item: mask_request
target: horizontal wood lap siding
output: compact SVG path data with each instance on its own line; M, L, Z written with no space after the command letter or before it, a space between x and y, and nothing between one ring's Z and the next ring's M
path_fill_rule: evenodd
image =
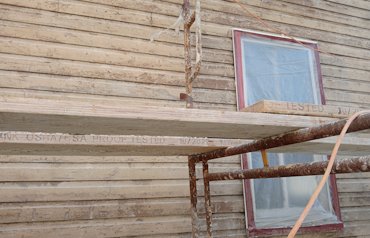
M152 34L166 28L176 21L181 8L182 0L29 0L0 0L0 100L24 103L28 100L42 104L56 100L67 103L79 102L109 105L145 105L175 107L184 107L184 103L178 100L179 93L184 92L183 57L183 36L181 31L177 34L170 31L152 42L148 41ZM115 157L61 156L0 156L0 237L189 237L191 229L190 224L186 157ZM327 103L334 105L369 107L370 72L370 17L369 4L363 0L317 1L295 0L270 1L254 0L244 0L248 7L271 25L292 35L319 41L319 47L331 55L320 54ZM254 19L245 15L238 6L229 1L208 0L202 2L204 61L199 79L194 84L194 107L227 110L236 110L233 56L231 35L233 27L268 31ZM340 237L367 237L370 233L367 225L370 221L369 175L343 175L338 182L341 204L346 228ZM246 237L242 188L241 181L211 183L213 207L215 214L215 236L220 237ZM240 168L238 156L230 159L220 159L212 163L211 171L220 171ZM337 237L337 234L318 234L318 237ZM204 210L200 197L200 212ZM202 231L206 230L203 220ZM199 186L200 195L203 189Z

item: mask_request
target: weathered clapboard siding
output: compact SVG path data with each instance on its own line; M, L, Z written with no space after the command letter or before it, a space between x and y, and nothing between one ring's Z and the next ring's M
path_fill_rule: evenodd
M169 56L183 59L183 47L178 44L172 44L160 42L151 42L147 40L124 37L120 37L106 34L94 34L90 32L86 32L69 29L58 29L54 27L36 25L6 21L0 22L0 27L3 36L16 37L24 39L32 39L53 42L67 43L71 45L79 45L102 48L108 49L121 50L131 52L151 54ZM204 50L203 60L206 62L233 63L233 59L232 52L223 50L209 49Z
M60 221L87 220L114 218L146 217L151 216L155 213L159 216L182 215L189 215L188 198L164 198L160 199L156 198L153 199L118 200L100 201L92 201L46 202L31 202L15 204L13 203L3 203L0 208L1 219L1 223L19 223L31 221L35 222ZM242 196L224 196L214 198L212 206L214 211L218 213L225 213L238 212L242 213L244 208ZM204 212L203 197L199 197L200 211Z
M41 103L57 101L67 103L72 103L75 101L87 103L92 103L95 105L129 105L136 106L142 105L153 106L176 107L182 107L183 103L179 101L158 100L154 99L150 100L149 102L147 98L132 98L112 96L91 94L61 93L57 93L52 91L45 91L25 89L21 91L17 89L7 88L0 88L1 93L0 97L5 98L10 98L15 101L21 103L27 102L27 99L32 101ZM224 110L232 110L236 107L233 105L210 103L196 103L195 108L215 109Z
M370 205L370 201L369 197L370 193L368 192L349 193L345 193L341 192L339 198L340 196L341 206L343 207L347 207L352 206L359 207L366 206Z
M0 37L0 52L19 55L26 55L61 59L65 59L79 61L114 65L127 66L149 69L156 69L179 72L183 70L181 59L144 54L109 50L103 50L96 48L91 52L91 48L86 47L69 45L69 46L53 43L35 41L4 37ZM204 67L201 71L202 74L215 74L215 75L231 77L233 76L234 69L231 65L227 65L214 63L208 63L204 62Z
M127 181L132 180L154 180L179 179L186 180L188 177L187 165L183 163L133 163L119 164L106 162L93 164L79 163L68 164L60 163L33 163L31 168L29 163L0 163L0 181L3 182L26 181L80 181L89 180L100 181L104 180L111 181L123 180ZM210 169L215 172L223 171L225 168L235 170L239 169L238 163L233 166L229 164L211 164ZM166 169L170 171L166 173L160 173ZM199 173L201 173L201 169L199 167ZM90 177L94 174L93 178Z
M68 77L62 76L48 76L41 74L17 72L5 71L0 70L0 77L6 79L6 81L0 81L0 87L4 87L21 89L31 89L43 91L55 91L70 92L84 94L108 95L124 97L139 98L144 98L149 97L162 100L176 101L179 95L184 89L180 86L173 86L153 84L141 84L124 81L117 85L117 81L109 80L104 80L93 78ZM211 102L223 104L235 104L235 91L195 89L193 95L198 97L200 102ZM96 93L96 88L101 89Z
M341 4L334 5L332 4L333 0L325 1L313 1L311 2L303 0L282 0L285 2L291 2L311 7L312 8L322 9L330 11L339 13L346 16L353 16L361 18L368 19L369 14L368 12L368 8L364 8L366 10L358 9L359 4L363 5L366 0L352 1L341 1L342 3L346 2L348 3L344 5L339 5ZM349 6L347 4L350 2L351 2ZM334 1L337 2L340 2L338 1Z
M178 94L183 91L183 34L163 34L153 42L148 41L151 35L171 25L177 18L182 0L19 0L0 0L0 98L22 103L30 100L41 103L59 101L68 104L76 102L111 105L145 105L175 107L183 107L185 103L178 101ZM32 156L0 155L0 237L188 237L191 230L188 208L188 190L186 157L146 157ZM332 55L320 54L327 104L357 107L369 107L370 71L370 14L368 0L329 0L321 1L291 0L271 1L249 0L243 2L271 25L295 36L319 41L319 47ZM194 96L196 108L235 110L236 106L231 28L235 27L267 31L256 20L246 16L237 5L227 1L217 0L202 1L204 62L199 80L195 81ZM370 220L368 213L370 205L369 174L356 175L340 175L338 182L343 216L346 228L342 234L314 234L318 237L368 237L370 233L368 224ZM215 237L246 237L241 181L212 183L214 209L216 213L215 226ZM211 170L229 170L239 167L239 158L234 156L231 160L221 159L212 163ZM313 237L312 233L300 237Z
M109 82L108 80L153 84L179 86L183 84L182 82L181 73L170 73L165 71L140 69L129 67L115 66L102 64L83 62L76 62L65 60L35 57L4 54L0 54L0 68L5 70L29 72L48 74L46 77L53 77L52 75L72 76L89 79L90 78L103 79ZM196 83L197 87L225 90L232 90L234 87L234 82L230 79L222 77L207 77L201 76L201 80ZM29 66L28 68L24 68L25 64Z
M171 197L185 197L189 195L188 180L154 180L144 181L114 181L62 182L24 182L20 183L12 182L8 182L0 183L0 188L3 194L0 198L0 202L12 202L67 201L103 200L118 199L162 198ZM242 189L241 182L218 182L210 186L212 190L211 194L216 195L242 195ZM199 192L200 196L204 193L199 185Z
M48 223L43 223L39 225L31 224L22 225L14 224L4 225L4 228L0 232L1 237L8 238L19 237L25 234L23 229L28 227L26 237L54 238L61 237L126 237L131 235L140 236L155 234L186 233L190 228L190 218L187 216L168 216L167 219L144 217L139 219L135 218L119 219L110 219L91 221L68 222ZM215 226L216 226L215 230L238 230L243 228L244 224L244 220L242 215L222 214L214 217ZM200 226L205 230L205 225L204 223Z
M327 69L323 67L323 70L325 76L325 72ZM361 79L365 78L361 76L357 77L356 78L356 79L360 78ZM353 54L352 51L352 50L350 50L351 54L350 52L351 56ZM331 98L329 98L329 101L331 101ZM338 69L333 69L335 70L331 70L334 71ZM367 74L365 72L362 74ZM341 48L343 48L342 46ZM336 52L337 54L337 51Z

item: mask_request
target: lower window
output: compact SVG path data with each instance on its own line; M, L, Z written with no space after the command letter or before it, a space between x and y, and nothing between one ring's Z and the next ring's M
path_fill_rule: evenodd
M249 194L250 198L250 202L253 206L253 216L249 220L252 229L259 229L285 228L293 226L295 222L298 218L322 176L306 176L304 177L276 178L270 179L257 179L248 181L250 184ZM339 223L338 217L334 208L332 196L332 192L328 183L327 183L304 222L303 226L318 226L328 224L334 224ZM326 159L326 157L300 154L272 154L268 154L270 166L285 165L295 163L307 163ZM251 153L246 159L247 163L243 164L249 168L259 168L263 167L262 159L259 153Z
M321 79L319 58L316 50L317 46L315 42L302 40L302 45L291 40L277 35L251 31L234 30L234 49L238 103L239 110L264 99L269 100L298 102L316 104L325 104ZM306 176L302 177L244 180L244 192L246 200L246 211L248 223L248 228L251 234L269 234L284 233L292 227L302 211L322 176ZM304 222L302 230L322 230L337 229L343 227L340 216L338 197L334 175L330 180L326 185ZM268 154L270 166L285 165L293 163L306 163L315 161L326 160L326 156L303 154L273 154ZM243 168L259 168L263 167L262 159L259 153L251 153L243 156Z

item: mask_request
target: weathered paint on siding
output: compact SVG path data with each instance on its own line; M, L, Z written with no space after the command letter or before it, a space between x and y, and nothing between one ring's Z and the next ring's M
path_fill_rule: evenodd
M172 24L176 19L180 11L182 0L0 0L0 96L21 102L53 100L70 102L81 101L103 104L148 105L175 107L183 107L184 103L178 100L179 93L184 92L183 81L183 34L164 34L154 42L149 41L150 35ZM53 177L42 176L38 182L24 176L24 182L13 182L0 174L0 192L2 199L0 205L0 237L118 237L189 237L190 225L186 157L80 157L0 156L0 170L10 169L22 177L24 170L40 171ZM248 6L270 24L294 36L315 40L319 42L319 48L334 55L321 55L321 64L327 104L370 107L370 2L363 0L280 0L247 0ZM202 5L204 60L200 78L194 85L195 107L228 110L235 110L236 106L231 31L232 27L268 31L255 20L244 15L238 6L227 1L217 0L204 0ZM338 176L338 182L342 212L346 227L342 235L348 237L366 237L370 235L370 174ZM216 233L221 237L246 237L241 181L217 182L212 186ZM231 160L222 160L214 163L210 170L239 169L239 161L236 157ZM146 173L146 180L115 177L115 168L129 169L138 175ZM82 198L75 195L75 191L85 194ZM177 171L176 180L170 180L173 176L173 171ZM318 233L317 237L326 237L331 235ZM147 171L159 171L148 176ZM58 170L59 180L53 173Z

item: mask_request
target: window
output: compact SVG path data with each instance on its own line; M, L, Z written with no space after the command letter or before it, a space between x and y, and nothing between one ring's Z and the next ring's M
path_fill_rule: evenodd
M318 54L314 49L318 47L311 41L302 40L307 47L286 38L271 34L252 31L246 31L234 30L234 49L238 102L238 108L240 109L264 99L270 100L298 102L316 104L325 104L321 79ZM285 233L294 223L300 214L317 184L321 176L308 176L304 177L244 180L244 190L246 201L246 213L250 235ZM335 177L332 176L330 182L323 190L303 225L303 230L337 229L343 226L340 216ZM303 154L275 154L269 153L269 161L271 166L281 165L293 163L304 163L327 159L326 156ZM264 167L259 153L251 153L243 156L243 168L253 168Z

